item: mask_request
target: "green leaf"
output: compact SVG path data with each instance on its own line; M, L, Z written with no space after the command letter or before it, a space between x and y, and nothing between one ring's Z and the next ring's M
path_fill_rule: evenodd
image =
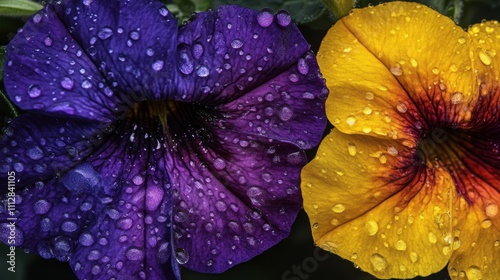
M264 8L268 8L276 12L280 10L285 10L289 12L293 20L298 24L303 24L311 22L319 18L326 10L326 9L321 0L244 0L214 0L212 7L215 8L219 5L237 4L249 8L256 10L259 10Z
M35 2L27 0L0 0L0 15L5 16L29 16L43 8L43 6Z
M333 15L337 20L347 15L355 6L357 1L355 0L323 0L323 2L328 8L332 13Z

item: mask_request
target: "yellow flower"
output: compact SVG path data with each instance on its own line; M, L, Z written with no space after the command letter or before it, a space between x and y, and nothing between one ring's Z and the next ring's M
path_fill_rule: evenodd
M424 6L413 3L392 2L387 4L356 10L336 23L325 37L318 55L318 60L331 93L327 101L327 116L335 127L323 141L314 160L305 167L302 173L302 188L305 209L310 218L314 239L317 245L350 260L362 269L380 278L409 278L435 273L447 265L451 279L500 279L500 92L500 24L495 21L485 22L472 26L466 32L446 17Z

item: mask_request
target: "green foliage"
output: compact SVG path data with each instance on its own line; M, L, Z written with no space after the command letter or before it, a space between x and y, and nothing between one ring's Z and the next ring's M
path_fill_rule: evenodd
M43 8L43 6L38 3L27 0L0 0L0 16L29 16Z

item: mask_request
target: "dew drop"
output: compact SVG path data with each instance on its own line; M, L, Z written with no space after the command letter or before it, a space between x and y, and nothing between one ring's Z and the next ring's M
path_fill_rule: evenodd
M412 263L415 263L418 259L418 254L415 252L411 252L410 255L410 259Z
M288 106L284 106L279 109L278 114L279 118L283 121L288 121L291 119L292 119L293 114L293 110L289 107Z
M349 144L348 142L348 151L349 155L354 156L355 156L357 152L356 145L354 143L350 142Z
M365 98L368 100L373 100L374 98L374 94L372 92L368 92L365 94Z
M226 168L226 163L223 159L219 158L215 158L213 162L214 166L217 170L222 170Z
M48 213L51 207L51 203L46 200L42 199L39 199L34 205L34 210L35 214L43 215L44 214Z
M401 240L398 240L395 245L395 248L400 251L403 251L407 249L407 245L405 241Z
M396 107L398 111L402 113L406 113L407 111L407 106L403 103L401 103L396 106Z
M164 17L168 16L169 14L169 12L167 8L163 6L159 8L159 12L161 16L162 15Z
M395 76L400 76L404 73L403 72L399 65L395 66L394 66L390 68L390 72Z
M31 148L30 148L26 150L26 154L30 159L34 160L38 160L42 158L43 158L43 152L40 147L36 146Z
M70 233L76 231L78 229L78 225L75 222L71 221L66 221L62 223L61 228L64 231Z
M452 95L451 100L452 104L456 104L460 103L463 97L463 93L459 92L457 92Z
M197 70L196 72L199 77L207 77L210 73L209 69L205 66L200 66Z
M268 9L262 9L257 15L257 21L260 26L266 28L264 27L268 27L272 24L274 16L273 15Z
M488 66L492 63L492 59L491 58L488 54L483 51L480 51L479 53L479 57L482 63Z
M482 274L482 273L479 267L475 266L472 266L466 269L466 275L469 280L478 280L483 279Z
M158 71L162 70L164 66L164 62L161 60L155 60L157 61L153 62L152 67L153 70Z
M52 38L48 36L44 39L44 44L47 46L51 46L53 42Z
M336 213L340 213L344 212L346 208L345 207L343 204L337 204L333 206L332 211Z
M280 26L284 27L288 26L291 22L291 16L285 11L281 11L276 14L277 21Z
M372 264L374 270L379 272L385 270L387 266L387 262L385 258L381 255L377 253L371 255L370 260Z
M365 228L369 236L374 236L378 231L379 227L377 222L373 220L370 220L365 224Z
M189 260L189 254L185 249L181 248L177 248L176 250L175 248L175 257L177 262L182 265L187 263Z
M64 77L61 82L61 86L65 89L70 90L74 87L74 82L71 78L67 77Z
M298 61L297 66L298 71L303 75L307 75L309 71L309 66L304 58L300 58Z
M31 85L28 89L28 93L31 98L35 98L40 96L41 94L41 90L39 86L37 85Z
M418 62L417 61L415 58L411 58L410 61L410 65L411 63L412 67L416 68L418 66Z
M89 80L85 80L81 83L81 87L84 89L88 89L92 87L92 85Z
M125 253L126 256L128 260L134 261L138 261L143 259L144 257L144 251L138 248L129 248Z
M135 31L132 31L129 33L129 37L133 40L139 40L140 36L139 32Z
M133 223L132 219L128 218L122 218L117 220L116 225L117 228L123 230L127 230L131 228L133 224Z
M495 217L498 213L498 205L494 204L490 204L486 206L485 209L486 216L491 217L489 218Z
M489 219L486 219L481 222L481 226L486 229L487 228L491 227L492 223L493 222Z
M352 116L348 116L346 119L346 122L351 126L355 124L356 120L356 118L355 117L351 115Z
M235 49L238 49L242 47L243 46L243 42L242 41L238 39L234 39L231 43L231 47Z
M80 235L79 239L79 243L84 246L91 246L94 242L94 238L91 234L87 233L84 233Z
M367 115L371 114L372 113L372 109L369 107L367 106L363 108L363 113Z
M113 35L113 31L112 29L108 27L105 27L101 29L100 30L98 33L98 37L103 40L107 39Z

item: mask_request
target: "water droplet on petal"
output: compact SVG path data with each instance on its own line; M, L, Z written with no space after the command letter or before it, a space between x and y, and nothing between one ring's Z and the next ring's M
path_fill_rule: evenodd
M299 72L304 75L307 75L309 71L309 66L304 58L300 58L298 61L297 67Z
M81 83L81 87L84 89L88 89L92 87L92 85L89 80L85 80Z
M164 66L164 62L161 60L156 60L152 65L152 69L156 71L160 71L163 67Z
M345 207L343 204L337 204L332 207L332 211L336 213L340 213L344 212L346 208Z
M222 170L226 167L226 163L223 159L219 158L215 158L213 162L214 166L217 170Z
M365 228L369 236L374 236L378 231L379 227L377 222L373 220L370 220L365 224Z
M164 17L168 16L169 12L167 8L162 6L162 7L159 8L159 13Z
M134 40L138 40L140 37L140 36L139 32L135 31L131 31L129 34L129 37Z
M498 213L498 209L499 211L498 205L494 204L490 204L486 206L485 209L486 216L491 217L489 218L495 217Z
M103 27L98 33L98 37L103 40L107 39L113 35L113 30L108 27Z
M346 122L351 126L355 124L356 120L356 118L355 117L351 115L352 116L348 116L346 119Z
M289 107L288 106L284 106L280 108L278 112L279 118L283 121L290 121L288 120L292 119L293 114L293 110Z
M52 38L48 36L44 39L44 44L47 46L51 46L53 42Z
M400 251L402 251L406 250L407 246L405 241L401 240L398 240L395 245L395 248Z
M30 148L26 150L26 154L30 159L34 160L38 160L42 158L43 156L43 152L40 147L36 146L31 148Z
M182 264L186 264L189 260L189 254L185 249L181 248L177 248L176 250L175 248L175 257L177 262L182 265Z
M463 93L459 92L456 92L452 95L451 100L452 104L456 104L460 103L463 97Z
M355 156L357 152L356 145L354 143L350 142L349 144L348 142L348 151L349 155L354 156Z
M71 221L66 221L62 223L61 228L64 231L70 233L76 231L78 229L78 225L75 222Z
M51 207L51 203L46 200L42 199L39 199L34 205L34 212L37 214L42 215L48 213Z
M80 235L79 239L79 243L84 246L91 246L94 242L94 237L89 233L84 233Z
M385 270L387 266L387 260L381 255L377 253L371 255L370 260L372 264L374 270L379 272Z
M133 224L133 223L132 219L128 218L122 218L117 220L116 225L117 228L123 230L127 230L131 228Z
M135 261L139 261L143 259L144 257L144 252L142 249L131 247L133 248L129 248L125 253L126 256L128 260Z
M207 77L210 73L209 69L205 66L200 66L197 70L196 72L199 77Z
M194 44L193 47L193 54L194 58L198 59L203 55L204 51L204 47L200 44Z
M61 82L61 86L65 89L70 90L74 87L74 82L71 78L67 77L64 77Z
M291 22L291 16L287 13L289 12L283 11L279 11L276 16L278 24L283 27L284 27L288 26Z
M31 98L35 98L40 96L41 94L41 90L39 86L37 85L31 85L28 89L28 93Z
M265 10L262 10L258 13L257 18L258 24L262 27L268 27L272 24L274 17L272 13L267 9L263 9Z
M480 51L479 53L479 57L482 63L488 66L489 65L492 63L492 59L491 58L488 54L483 51Z
M479 267L475 266L472 266L466 269L466 275L468 279L469 280L478 280L483 279L482 274L482 273Z
M243 46L243 42L242 41L238 39L234 39L231 43L231 47L235 49L238 49L242 47Z

